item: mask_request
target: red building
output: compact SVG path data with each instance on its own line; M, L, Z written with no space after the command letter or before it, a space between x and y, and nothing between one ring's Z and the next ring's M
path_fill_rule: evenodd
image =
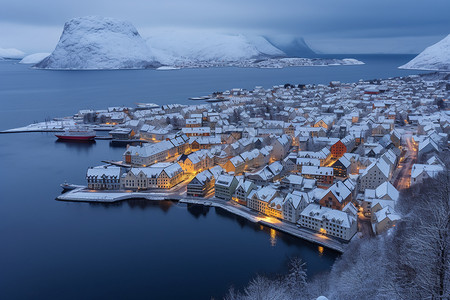
M330 149L331 155L334 158L339 158L343 156L347 151L347 148L341 140L339 140L339 141L332 145Z

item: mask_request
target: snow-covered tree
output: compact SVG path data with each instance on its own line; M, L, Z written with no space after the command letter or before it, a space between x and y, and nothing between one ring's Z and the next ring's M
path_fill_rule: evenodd
M301 258L294 257L290 259L289 266L289 272L285 280L290 293L296 298L299 298L302 294L307 284L306 263L303 262Z

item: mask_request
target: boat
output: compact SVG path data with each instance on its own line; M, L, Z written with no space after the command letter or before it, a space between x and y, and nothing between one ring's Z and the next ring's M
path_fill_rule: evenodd
M72 130L65 130L65 131L61 133L55 134L56 137L61 140L82 141L87 141L94 140L96 136L96 133L92 130L70 129Z
M198 101L210 99L210 97L208 96L203 96L199 97L193 97L187 98L190 100Z
M142 110L158 108L160 107L160 105L153 103L136 103L137 107L136 109L138 110Z
M84 188L84 186L80 185L68 184L70 183L65 182L61 184L60 185L63 190L64 191L68 191L73 190L79 188Z

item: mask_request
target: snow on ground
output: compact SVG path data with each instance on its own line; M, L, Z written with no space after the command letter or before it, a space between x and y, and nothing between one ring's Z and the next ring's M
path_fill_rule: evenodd
M178 70L182 68L178 67L166 66L162 66L156 69L157 70L163 71L166 70Z
M51 54L52 53L36 53L24 57L19 63L24 64L36 64L40 62Z
M77 123L72 119L63 119L65 120L61 120L55 121L55 120L31 124L27 126L18 128L11 129L3 131L2 130L3 133L24 132L34 132L57 131L62 131L65 129L69 128L73 128L77 126Z
M399 67L399 68L404 69L435 70L438 71L450 71L450 33L449 35L437 43L428 47L408 63Z
M87 190L83 188L79 188L60 195L56 198L59 200L72 201L101 202L113 202L131 199L144 198L148 200L153 200L157 201L162 200L169 194L160 192L156 193L124 192L113 192L103 191L105 192L93 191Z
M13 59L22 59L25 55L25 53L20 50L13 48L0 48L0 58Z

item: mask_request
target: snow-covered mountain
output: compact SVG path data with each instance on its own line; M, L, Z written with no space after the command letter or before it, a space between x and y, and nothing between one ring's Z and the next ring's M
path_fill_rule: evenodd
M19 63L24 64L36 64L40 62L47 57L50 56L51 53L37 53L29 55L28 55L23 58Z
M313 52L301 38L286 40L277 39L272 42L261 36L237 34L226 34L208 31L168 30L152 30L147 39L143 39L134 26L128 22L108 18L92 16L72 19L65 24L63 32L55 49L48 57L44 54L35 54L24 59L21 63L35 63L36 68L85 70L96 69L123 69L156 68L165 65L164 69L183 68L224 67L228 66L243 67L278 68L293 66L313 66L362 64L361 62L348 60L300 59L289 59L285 56L300 57L310 56ZM273 44L278 43L287 51L288 55Z
M22 59L25 55L25 53L20 50L13 48L0 48L0 59Z
M304 38L300 37L293 37L273 36L266 39L273 45L285 53L289 57L295 57L308 58L317 57L317 54L309 47Z
M264 58L285 56L285 53L275 47L263 37L259 36L249 36L240 34L234 35L200 31L171 31L167 30L154 33L147 37L147 43L153 51L160 62L164 64L171 64L183 62L233 62L257 58Z
M118 69L160 67L151 51L134 26L129 22L108 18L93 16L88 17L74 18L65 24L63 32L57 45L52 54L34 66L39 68L56 69Z
M428 47L408 63L399 67L399 68L404 69L410 69L431 70L446 71L450 71L450 33L449 35L437 43Z

